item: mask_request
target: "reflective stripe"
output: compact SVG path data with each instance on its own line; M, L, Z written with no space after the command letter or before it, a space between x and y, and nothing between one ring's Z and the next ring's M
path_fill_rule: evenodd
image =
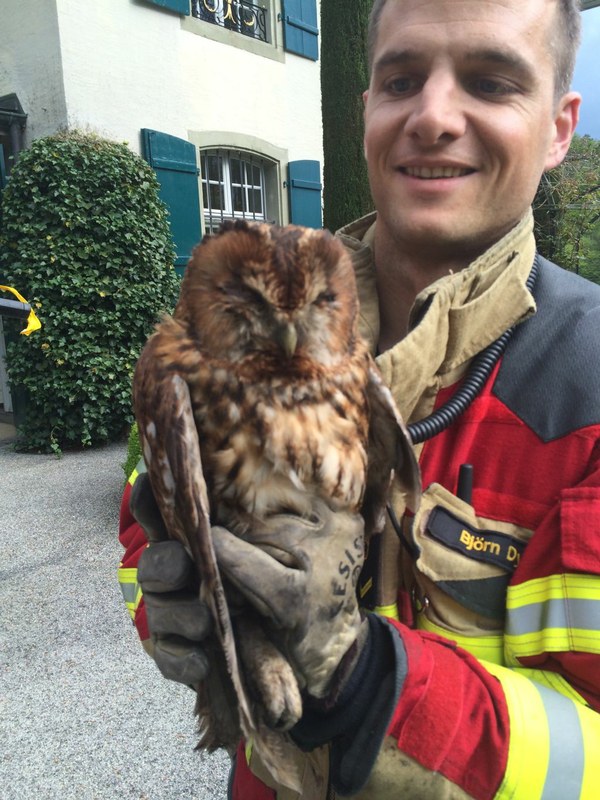
M546 577L508 588L506 634L507 662L515 664L518 657L533 655L543 652L574 651L600 653L600 577L591 575L564 574Z
M540 800L548 765L549 739L544 708L540 695L535 689L533 682L500 666L483 662L483 666L500 680L504 691L510 718L510 736L508 757L504 779L495 796L495 800Z
M594 712L587 707L577 704L576 708L578 713L585 743L585 754L583 783L581 796L583 800L597 800L600 796L600 771L598 767L600 763L600 714Z
M118 571L118 578L119 582L126 606L133 620L142 596L142 591L137 579L137 569L120 567Z
M586 700L573 687L566 679L557 673L553 672L535 669L531 669L519 667L517 670L520 674L540 684L569 698L577 703L586 705Z
M483 663L489 672L499 678L504 691L509 712L511 733L507 766L503 782L494 800L586 800L596 800L600 795L600 773L598 769L600 754L600 715L579 703L528 678L518 670L511 670L488 663Z
M563 628L572 627L578 629L589 627L600 629L600 603L595 600L570 600L563 598L526 606L513 611L508 619L507 632L512 635L522 635L538 631L541 619L545 628Z
M385 606L379 606L374 609L375 613L380 615L386 617L399 621L399 612L398 607L396 603Z
M137 467L132 471L128 479L128 482L132 487L135 482L139 474Z
M504 639L502 634L473 637L463 636L454 632L437 625L427 618L424 614L419 614L417 621L417 628L437 634L453 641L477 658L500 665L504 665Z
M132 486L134 483L139 474L147 472L147 469L143 457L139 459L139 460L136 466L133 471L129 477L128 481Z
M581 794L584 766L584 743L578 714L574 703L562 695L537 684L536 688L540 694L546 712L550 737L549 758L548 768L541 800L568 800L568 798L579 798Z

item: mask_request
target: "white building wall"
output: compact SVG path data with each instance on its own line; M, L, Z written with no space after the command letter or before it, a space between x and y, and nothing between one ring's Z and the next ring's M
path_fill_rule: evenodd
M65 97L62 76L62 69L56 0L0 0L0 96L15 92L28 116L26 142L51 134L66 126L67 120Z
M215 26L180 16L141 0L100 0L84 3L79 0L0 0L0 95L16 93L27 116L25 144L67 127L91 131L110 139L127 142L133 151L141 152L141 128L149 128L199 143L208 132L211 146L231 146L237 136L265 143L269 154L277 152L290 161L302 159L323 160L320 76L320 63L284 52L282 22L272 23L274 43L266 57L237 46L245 37L223 30L215 37ZM281 8L279 0L272 0L274 19ZM282 162L279 177L283 179L286 164ZM282 209L288 203L282 193ZM286 221L285 209L279 219Z
M196 20L182 24L182 17L138 0L110 0L82 5L80 0L56 0L69 127L90 128L106 137L129 142L132 149L140 151L140 128L147 127L187 139L189 132L216 131L233 132L259 138L287 151L290 159L311 158L322 161L322 136L320 82L320 64L283 51L281 23L277 23L275 31L279 61L190 32L189 27L200 31L215 27ZM244 37L231 31L226 38L233 42Z

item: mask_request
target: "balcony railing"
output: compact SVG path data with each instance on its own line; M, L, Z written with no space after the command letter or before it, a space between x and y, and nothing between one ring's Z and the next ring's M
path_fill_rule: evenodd
M269 41L267 28L268 8L256 5L245 0L192 0L192 16L203 21L211 23L239 33L246 36L265 42Z

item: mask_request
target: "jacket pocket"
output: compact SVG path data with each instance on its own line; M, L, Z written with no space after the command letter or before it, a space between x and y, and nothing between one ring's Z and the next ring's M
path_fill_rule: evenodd
M564 490L561 494L560 516L561 522L562 558L565 569L569 571L592 573L600 576L600 490L594 487L577 487Z

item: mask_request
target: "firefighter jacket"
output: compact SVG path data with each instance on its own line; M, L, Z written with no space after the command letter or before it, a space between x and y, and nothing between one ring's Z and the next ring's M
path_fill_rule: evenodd
M514 330L506 348L474 400L446 429L417 446L425 494L418 510L405 509L401 495L393 497L397 531L391 523L372 544L359 588L364 604L383 616L402 646L401 682L391 707L380 710L383 728L369 773L354 785L348 777L361 752L337 764L337 785L361 800L396 798L475 798L479 800L595 800L600 792L600 416L600 289L536 256L530 213L515 229L463 271L440 279L417 296L406 337L376 360L407 422L421 420L450 401L476 364L474 358L512 326ZM373 253L374 214L338 232L352 254L361 301L361 330L375 353L379 336ZM299 795L265 785L253 775L241 750L233 786L233 800L291 800ZM147 637L134 580L135 548L142 546L124 506L121 538L128 550L123 565L130 606L141 633ZM306 800L330 797L327 781L314 780L327 772L327 747L306 754ZM472 466L473 488L468 497L459 496L459 472L464 463ZM366 749L373 736L365 730L359 738ZM260 767L250 761L251 770L265 778Z

